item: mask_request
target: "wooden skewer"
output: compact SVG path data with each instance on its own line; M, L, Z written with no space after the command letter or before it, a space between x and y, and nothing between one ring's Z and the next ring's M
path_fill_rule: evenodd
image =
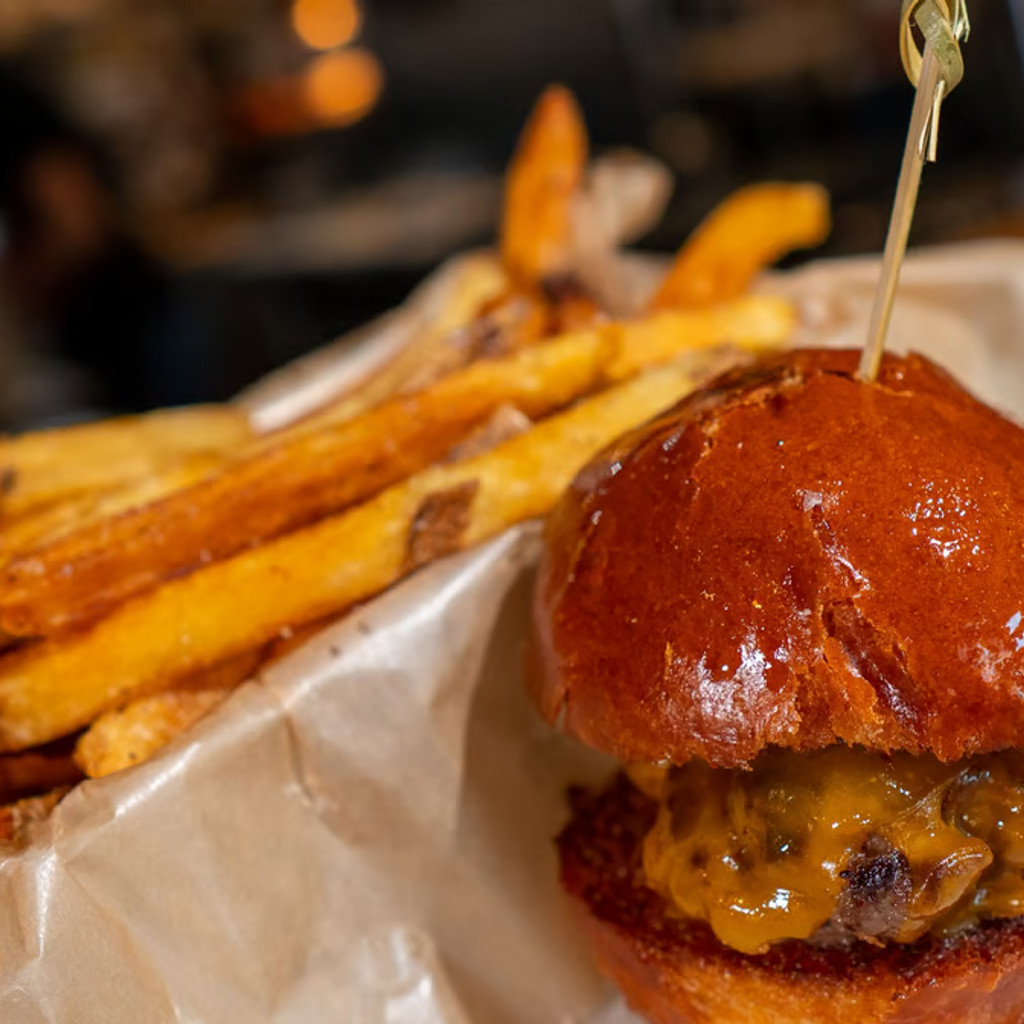
M939 116L942 102L962 76L963 66L958 45L958 37L965 35L969 26L964 2L957 3L954 17L944 5L941 10L933 0L904 3L904 63L917 88L894 203L884 250L880 279L871 316L870 325L858 372L861 380L874 381L879 371L925 162L936 158ZM915 18L925 37L924 53L918 69L916 61L908 62L907 53L911 15Z
M933 99L936 89L942 87L941 70L933 48L929 45L926 49L902 162L898 185L884 250L880 280L873 307L867 341L863 350L858 374L865 381L875 380L879 370L916 204L925 161L922 144L934 106Z

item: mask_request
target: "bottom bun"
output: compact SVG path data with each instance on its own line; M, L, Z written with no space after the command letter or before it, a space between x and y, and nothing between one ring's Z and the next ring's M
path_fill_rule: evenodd
M949 940L922 940L910 946L874 947L860 942L847 949L821 948L798 942L782 943L761 956L745 956L719 943L705 924L669 917L665 901L644 884L640 861L641 841L654 820L655 804L621 777L600 795L573 792L574 818L559 838L563 887L584 909L584 919L601 969L619 986L631 1007L654 1024L897 1024L1020 1024L1024 1019L1024 917L979 925Z

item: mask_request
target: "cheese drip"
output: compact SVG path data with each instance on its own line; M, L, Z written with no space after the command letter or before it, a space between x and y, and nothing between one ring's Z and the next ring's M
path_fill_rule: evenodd
M628 771L635 784L660 803L657 821L643 844L643 864L648 882L683 916L708 922L720 941L744 953L764 952L770 944L787 939L863 939L874 942L912 942L926 933L945 934L982 919L1024 915L1024 755L1016 751L980 756L946 766L930 755L881 755L839 746L807 754L773 750L758 759L750 771L713 769L699 761L667 770L635 765Z

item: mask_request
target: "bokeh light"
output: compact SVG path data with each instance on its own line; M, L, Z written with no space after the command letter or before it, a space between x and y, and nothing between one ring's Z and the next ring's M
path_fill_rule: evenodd
M352 41L358 33L361 25L361 13L357 0L295 0L292 12L292 21L295 32L308 47L317 50L330 50L344 45Z
M384 74L379 60L369 51L359 48L352 48L324 55L311 62L305 77L305 96L311 114L320 123L341 126L354 123L366 115L376 104L383 89Z

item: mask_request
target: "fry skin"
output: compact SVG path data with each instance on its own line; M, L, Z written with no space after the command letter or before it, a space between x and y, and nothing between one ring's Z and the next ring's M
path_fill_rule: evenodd
M124 708L108 712L98 717L76 743L73 756L75 765L87 776L96 778L147 760L171 740L220 704L233 690L252 677L264 662L269 648L258 647L196 673L184 680L175 691L136 700Z
M455 465L430 467L346 513L168 583L122 606L87 631L18 649L0 659L0 750L17 750L64 735L91 722L97 715L158 691L171 689L186 676L264 643L287 627L298 628L374 596L420 564L408 556L412 547L436 557L480 543L512 525L547 512L578 470L601 447L681 398L693 385L692 367L674 365L621 384L543 422L484 455ZM445 544L427 544L433 508L442 510ZM451 533L453 509L460 528Z
M290 437L190 488L112 518L104 518L8 562L0 595L0 626L15 636L52 635L94 621L118 604L170 578L315 521L360 501L444 456L503 406L512 406L529 418L543 416L610 381L624 381L647 367L672 360L685 351L724 343L756 347L781 344L791 335L796 315L787 301L768 297L747 297L727 306L685 313L663 312L652 318L586 331L555 339L502 360L478 362L419 395L392 401L352 422Z
M110 489L144 478L192 458L217 456L238 449L253 436L246 416L238 410L217 406L195 406L27 434L0 440L0 517L15 516L66 497Z
M69 534L78 532L91 524L102 522L196 483L225 462L221 456L195 456L180 465L109 490L84 492L32 510L9 521L0 518L0 564L16 555L48 545Z
M421 333L382 366L287 431L296 433L320 423L349 421L388 398L422 389L479 356L517 350L548 335L591 325L598 313L595 303L585 296L545 296L542 286L547 279L565 274L571 263L573 207L586 169L588 143L582 117L572 93L560 86L552 86L540 97L522 138L507 178L501 245L502 264L482 258L465 262L442 304L425 311Z
M731 346L755 352L783 345L790 339L797 325L797 313L790 301L774 296L745 296L732 302L706 309L686 310L665 310L637 320L606 326L606 335L619 335L617 343L613 346L615 354L606 372L610 380L624 380L648 367L671 361L683 352L723 346Z
M765 183L738 189L712 211L684 245L651 303L652 310L695 308L725 302L746 292L755 277L789 252L822 244L830 230L829 198L825 189L815 184Z
M552 85L541 95L523 133L507 174L500 246L503 261L510 274L520 285L537 286L546 278L567 273L572 263L573 206L583 181L588 157L588 138L581 112L572 93L563 86Z
M94 620L124 600L176 575L305 525L368 496L441 458L501 404L511 403L529 416L541 415L563 405L600 383L607 356L601 336L592 333L574 336L497 361L480 361L418 396L395 399L356 420L282 439L278 444L192 487L136 510L94 523L37 551L11 561L5 572L0 621L14 623L16 635L46 635Z
M175 738L221 704L231 693L230 689L171 691L139 699L121 710L108 712L100 716L80 738L75 748L74 760L84 774L91 778L99 778L146 761Z

